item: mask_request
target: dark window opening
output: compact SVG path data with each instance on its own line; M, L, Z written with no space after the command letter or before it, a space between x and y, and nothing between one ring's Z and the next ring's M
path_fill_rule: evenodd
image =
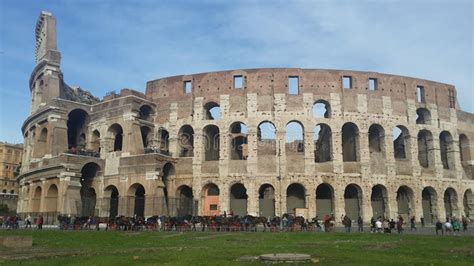
M288 79L288 94L293 95L298 95L299 93L299 77L297 76L289 76Z

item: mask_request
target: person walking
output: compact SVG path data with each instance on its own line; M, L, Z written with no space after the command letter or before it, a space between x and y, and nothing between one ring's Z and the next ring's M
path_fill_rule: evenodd
M363 220L361 216L359 216L358 221L358 230L359 232L363 232Z
M468 223L469 221L467 217L463 216L462 215L462 220L461 220L463 228L463 232L466 232L468 228L466 227L468 227Z
M25 228L31 228L31 219L32 219L30 215L29 213L25 220Z
M442 236L443 234L444 236L443 225L438 219L435 225L436 235L438 235L438 232L441 232Z
M400 235L403 231L403 222L404 220L402 216L400 215L399 214L397 225L397 230Z
M344 215L343 221L342 221L345 227L346 232L351 232L351 230L352 220L346 215Z
M420 217L421 227L424 228L425 226L425 221L423 216Z
M417 231L416 225L415 222L415 216L412 216L410 220L410 223L411 227L410 231L414 231L413 230Z
M37 225L39 230L42 230L43 222L44 222L43 217L41 214L38 218Z

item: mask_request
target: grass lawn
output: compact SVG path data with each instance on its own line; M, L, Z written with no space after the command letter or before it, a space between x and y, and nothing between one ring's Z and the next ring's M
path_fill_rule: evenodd
M474 237L433 236L415 235L390 235L363 233L310 233L306 232L296 233L197 233L128 232L61 231L0 231L0 235L33 235L33 247L25 249L8 249L0 246L0 265L62 265L66 264L87 265L128 265L132 264L167 265L211 265L252 264L235 260L243 256L255 256L266 253L306 253L318 258L322 265L356 265L360 264L381 265L421 264L444 265L474 265Z

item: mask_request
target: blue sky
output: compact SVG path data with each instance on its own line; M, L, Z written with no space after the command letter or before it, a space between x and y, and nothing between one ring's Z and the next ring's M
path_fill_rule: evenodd
M0 2L0 141L22 142L20 127L29 112L30 98L28 80L34 65L34 28L40 10L48 10L57 18L58 46L62 56L62 69L66 83L72 86L79 85L101 98L108 91L129 88L144 91L146 81L166 76L230 69L268 67L291 67L365 70L418 77L453 84L457 87L462 110L474 112L473 27L474 8L472 1L358 1L357 5L347 1L203 1L139 1L4 0Z

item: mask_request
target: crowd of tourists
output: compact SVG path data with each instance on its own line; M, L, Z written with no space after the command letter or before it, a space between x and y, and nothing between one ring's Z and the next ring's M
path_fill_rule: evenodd
M334 231L336 222L333 215L326 215L322 218L316 217L310 220L285 214L281 217L276 216L272 217L234 216L233 213L227 214L212 216L197 216L171 217L165 216L141 217L137 216L131 217L120 216L113 218L100 218L92 216L81 217L68 215L57 215L58 229L67 230L92 229L99 230L99 224L105 225L105 229L141 230L145 229L158 230L179 230L183 228L196 230L196 224L202 230L225 230L238 231L246 230L257 231L257 225L262 225L264 230L275 231L314 231L329 232ZM400 214L396 220L384 217L372 218L369 224L369 232L374 233L404 233L406 226L411 231L418 231L415 216L411 216L407 222ZM447 217L443 223L438 219L434 225L436 235L457 235L463 232L467 232L470 221L468 217L463 216L459 218L454 216ZM23 220L17 215L0 216L0 228L12 229L31 228L42 229L44 222L43 216L39 215L35 217L28 215ZM342 215L340 220L346 232L351 232L353 226L357 224L357 232L364 232L364 221L360 215L357 220L353 221L346 215ZM425 227L425 220L420 216L421 227Z
M0 228L13 229L19 229L20 227L20 222L23 220L17 215L10 215L8 216L0 216ZM44 222L44 219L42 215L36 216L38 217L33 218L29 215L27 215L24 220L23 223L23 228L33 228L33 224L37 229L41 230L43 226Z

